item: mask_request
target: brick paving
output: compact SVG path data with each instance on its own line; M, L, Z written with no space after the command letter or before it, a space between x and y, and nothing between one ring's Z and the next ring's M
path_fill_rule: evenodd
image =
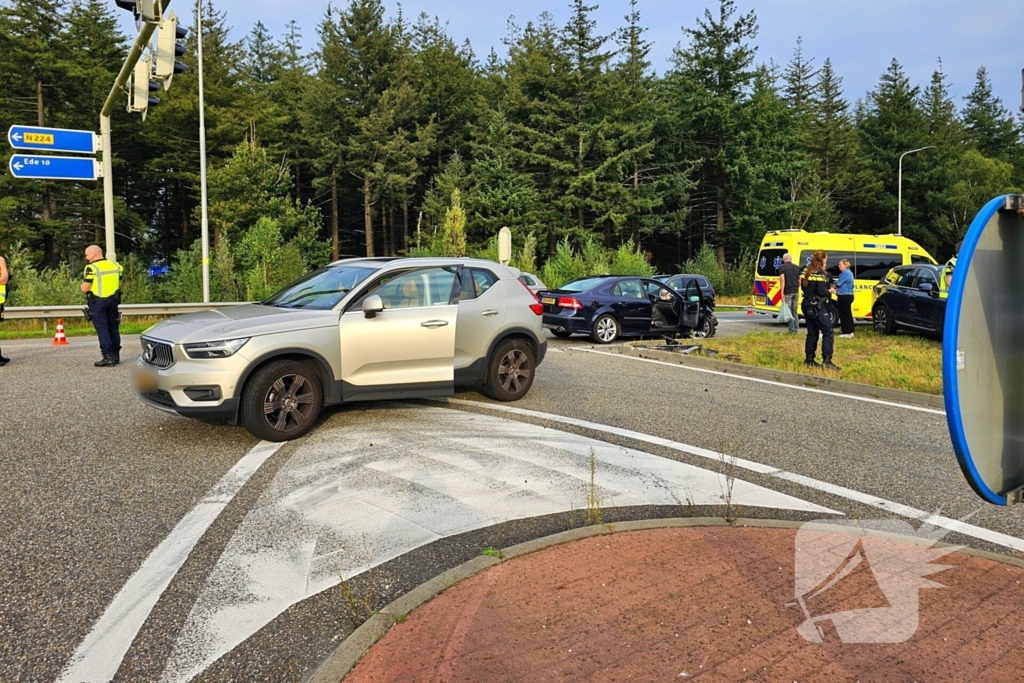
M921 588L918 628L909 641L892 644L847 644L826 622L824 643L809 643L796 631L806 617L799 608L785 606L794 601L795 529L698 527L629 532L585 539L507 561L453 587L408 615L373 646L345 683L501 681L794 681L1024 681L1024 621L1016 613L1024 604L1024 569L956 552L933 561L951 567L927 577L947 589ZM826 613L887 605L873 574L851 572L839 596L828 599ZM885 552L898 554L914 548L903 541L888 541Z

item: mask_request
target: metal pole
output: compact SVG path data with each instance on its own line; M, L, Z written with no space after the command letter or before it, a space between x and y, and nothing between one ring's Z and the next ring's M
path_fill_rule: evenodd
M905 153L899 157L898 186L898 210L897 235L902 236L902 164Z
M911 154L934 148L934 146L926 146L921 148L910 150L903 153L899 158L898 185L898 210L897 233L900 237L902 234L902 165L904 157Z
M100 116L101 140L103 159L102 163L103 177L106 259L115 260L115 243L113 197L112 161L110 118L114 104L127 82L144 49L148 45L157 26L144 23L102 107ZM170 4L170 0L163 0L163 8Z
M101 115L100 120L101 136L104 207L106 258L116 262L114 211L111 138L111 121L109 115Z
M204 90L203 51L202 22L202 0L197 0L198 75L199 115L200 163L201 187L201 226L202 260L203 303L208 303L210 299L210 272L208 211L207 198L207 170Z

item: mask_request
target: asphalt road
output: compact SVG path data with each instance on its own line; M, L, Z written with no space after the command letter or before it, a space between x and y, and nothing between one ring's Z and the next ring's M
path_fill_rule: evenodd
M98 370L90 364L99 355L94 339L75 338L68 347L55 348L42 341L4 342L4 353L15 360L0 370L4 401L0 432L0 541L0 680L54 681L110 603L160 543L257 442L243 428L207 425L152 410L130 395L127 366ZM957 519L973 514L971 524L1019 538L1024 537L1020 511L983 505L970 491L957 468L942 415L629 359L575 339L555 340L530 395L513 406L529 414L496 411L477 393L462 394L449 407L555 428L741 478L747 482L861 519L891 516L848 497L798 483L800 476ZM118 671L117 680L158 680L174 654L177 637L244 520L301 450L301 444L289 444L274 453L216 518L146 619ZM200 675L196 681L299 679L355 621L335 590L298 604ZM565 522L546 517L523 523L508 522L492 530L467 532L385 564L388 582L374 594L379 602L479 552L479 548L558 530ZM311 438L357 423L367 428L395 429L397 411L387 405L330 410ZM648 441L640 442L623 429L725 454L797 475L786 480ZM955 533L947 539L1007 554L1012 550ZM725 322L720 330L762 323ZM137 345L137 339L125 338L126 350ZM562 417L594 424L567 424Z

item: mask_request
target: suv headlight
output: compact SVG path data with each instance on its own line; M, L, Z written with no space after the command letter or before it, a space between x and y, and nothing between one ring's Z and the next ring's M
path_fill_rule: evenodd
M249 338L243 338L232 340L184 344L183 347L187 356L192 359L214 359L230 357L249 341Z

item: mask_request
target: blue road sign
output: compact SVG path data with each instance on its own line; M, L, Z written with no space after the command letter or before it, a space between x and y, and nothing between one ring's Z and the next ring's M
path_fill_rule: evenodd
M1010 195L995 198L981 209L967 231L955 265L949 289L943 335L943 376L947 421L954 451L965 478L981 499L996 505L1019 503L1024 499L1024 353L1021 341L1024 330L1024 240L1024 198Z
M90 131L49 128L14 125L8 130L8 140L11 146L15 149L93 154L96 152L96 135Z
M86 157L70 157L27 155L12 155L8 166L13 177L31 179L68 180L95 180L99 177L98 164L95 159Z

